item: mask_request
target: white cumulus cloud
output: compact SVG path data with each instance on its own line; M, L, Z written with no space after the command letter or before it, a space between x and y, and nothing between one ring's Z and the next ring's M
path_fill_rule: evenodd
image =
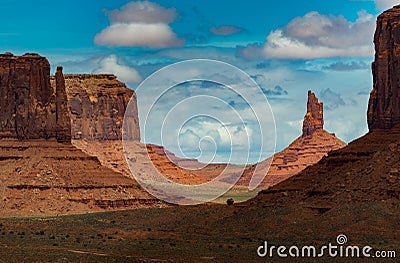
M159 48L179 46L183 45L186 42L182 39L179 39L168 23L173 22L176 17L176 11L174 8L168 9L157 4L147 1L140 1L136 2L130 2L118 9L107 12L110 20L110 26L107 27L95 36L94 40L97 45L112 46L144 47Z
M99 45L124 46L139 46L157 48L176 46L183 44L182 40L177 39L176 35L168 25L160 23L147 24L141 23L118 23L110 26L105 29L95 37L95 43Z
M99 74L101 73L114 74L118 77L119 81L120 80L124 82L131 83L138 83L142 81L142 77L140 75L135 69L128 66L122 64L118 62L118 57L115 55L111 55L107 57L106 57L99 61L99 68L98 68L93 72Z
M128 23L132 22L153 23L169 23L174 21L177 15L175 8L168 9L161 6L155 3L147 1L141 1L137 2L130 2L126 4L119 9L113 10L108 13L111 22L114 23L123 22Z
M301 17L297 17L290 21L284 28L280 28L273 31L267 36L265 44L261 46L253 44L239 50L242 55L246 57L256 57L260 55L267 58L310 59L318 58L335 57L372 56L373 52L372 38L375 26L375 21L373 16L365 11L358 12L358 19L354 22L349 21L342 16L324 15L314 11Z

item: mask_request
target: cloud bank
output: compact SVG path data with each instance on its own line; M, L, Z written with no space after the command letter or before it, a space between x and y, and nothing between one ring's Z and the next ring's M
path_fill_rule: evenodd
M267 36L266 41L263 45L257 44L253 44L238 49L238 54L246 58L252 58L261 56L265 58L294 59L310 59L336 57L365 57L373 55L373 51L372 38L375 26L375 21L373 16L365 11L358 12L358 19L353 23L342 16L324 15L314 11L301 17L297 17L291 20L284 28L280 28L273 31Z
M369 69L370 67L371 66L363 61L355 62L357 61L352 61L348 63L340 62L340 61L323 67L324 70L341 71L345 71L360 70Z

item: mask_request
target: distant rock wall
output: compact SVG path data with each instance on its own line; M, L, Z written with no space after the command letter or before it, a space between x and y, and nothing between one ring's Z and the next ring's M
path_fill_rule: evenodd
M370 130L379 129L387 129L392 128L395 124L400 123L400 61L400 6L397 6L381 14L377 20L377 25L374 38L375 48L375 60L372 65L373 81L373 90L371 91L368 108L368 125Z
M63 94L61 81L60 88L56 91L50 86L50 66L47 59L36 54L26 54L22 56L15 56L10 53L0 54L0 138L15 138L19 140L42 139L46 139L55 138L59 141L66 142L70 141L70 128L65 121L69 114L66 108L56 106L66 102Z
M303 126L302 130L303 132L303 136L307 136L312 135L315 131L319 130L323 130L324 121L323 114L323 103L318 101L318 99L313 92L309 91L308 92L307 111L303 121Z
M68 107L71 115L72 135L72 140L79 140L83 139L91 141L114 140L120 140L122 136L122 127L125 111L130 100L132 99L135 106L132 113L134 117L129 119L134 121L130 126L132 127L132 135L134 140L140 141L140 133L137 108L136 103L136 95L134 91L127 88L125 84L117 80L116 75L104 74L64 74L68 101ZM52 77L52 85L55 86L55 77Z

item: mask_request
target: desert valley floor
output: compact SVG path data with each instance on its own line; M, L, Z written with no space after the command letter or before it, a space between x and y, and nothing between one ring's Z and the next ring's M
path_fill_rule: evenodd
M244 203L231 206L214 204L208 204L191 207L152 208L113 212L58 217L7 219L1 220L0 241L2 245L0 248L1 258L7 261L21 261L40 262L44 257L53 262L83 261L88 262L232 262L266 262L257 256L257 248L266 240L278 245L310 245L321 246L329 242L334 243L338 234L345 234L352 245L369 245L377 250L394 251L400 247L400 225L399 178L395 173L400 160L399 150L400 130L389 132L373 132L355 141L347 147L332 153L316 165L310 167L285 182L260 193L256 198ZM371 258L334 258L324 257L323 262L376 262ZM280 258L273 258L274 262L286 261ZM396 260L385 259L385 262L396 262Z

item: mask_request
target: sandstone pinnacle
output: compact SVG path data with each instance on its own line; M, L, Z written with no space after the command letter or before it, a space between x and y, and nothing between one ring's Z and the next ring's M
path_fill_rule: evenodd
M312 135L315 131L319 130L323 130L324 121L323 116L323 103L318 101L318 99L315 95L314 93L309 90L308 93L307 110L306 114L304 118L302 132L303 130L302 136L307 136Z

